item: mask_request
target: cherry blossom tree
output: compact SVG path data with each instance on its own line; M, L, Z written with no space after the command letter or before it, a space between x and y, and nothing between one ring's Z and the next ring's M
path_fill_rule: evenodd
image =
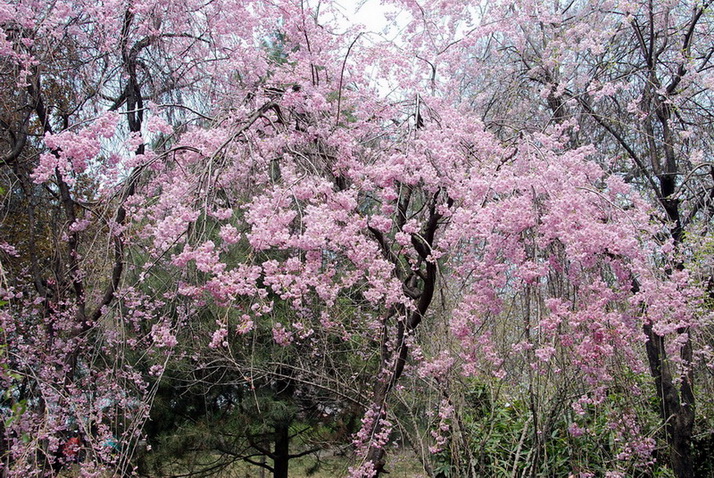
M218 14L189 3L81 2L2 2L2 19L3 95L3 142L6 148L2 160L8 191L8 213L22 217L29 237L16 236L18 248L3 242L3 254L22 256L5 260L14 274L3 293L12 308L3 311L3 329L6 342L5 411L13 411L5 423L6 468L16 474L50 473L67 459L63 444L71 434L78 434L88 468L105 463L124 471L139 437L151 391L124 351L152 344L150 334L126 342L126 329L142 332L138 318L148 318L158 307L157 299L133 293L130 284L118 294L126 263L127 201L132 197L144 166L135 161L147 152L141 129L159 132L165 123L143 121L151 101L173 103L180 90L185 97L195 93L206 76L202 66L227 53L210 50L210 24ZM180 104L172 114L177 126L187 119ZM182 52L182 64L170 61L175 52ZM165 342L153 341L160 349Z
M105 468L129 473L156 388L169 361L249 347L266 323L277 346L322 358L346 349L373 368L360 431L353 438L358 458L351 476L377 477L386 470L386 450L395 430L394 397L408 376L437 380L449 373L517 382L523 379L506 365L515 355L527 363L530 374L569 374L585 386L570 402L577 415L606 402L619 376L650 370L656 386L677 476L692 476L688 455L694 414L692 384L693 336L703 325L702 294L682 260L685 226L708 217L709 183L684 156L711 145L684 133L681 152L673 151L673 125L697 127L702 109L691 107L710 95L708 28L708 7L607 2L536 3L392 2L407 16L401 36L390 40L343 22L341 6L327 2L284 1L272 2L60 1L48 4L19 0L1 4L3 83L12 86L3 102L3 169L25 204L30 246L2 243L3 263L14 260L13 279L5 287L0 317L7 347L3 350L5 468L10 475L50 474L79 455L64 449L72 433L80 434L84 474ZM611 475L646 468L655 442L625 409L613 426L622 442ZM432 357L416 333L433 331L437 308L455 345ZM448 396L440 402L432 452L444 447L455 416ZM207 318L213 328L208 341L183 333ZM250 385L250 360L234 360L234 367ZM641 119L645 131L628 131L621 123ZM495 332L505 325L507 348L499 347ZM693 202L684 203L678 189L692 191ZM47 210L53 211L54 223L42 224ZM36 247L43 233L52 247ZM535 443L544 429L534 422Z
M524 132L542 131L556 127L565 128L571 149L590 143L598 150L594 159L635 187L654 207L654 217L664 225L675 249L689 256L690 245L700 243L699 234L708 235L711 186L708 158L711 154L711 2L557 2L548 2L490 2L481 6L437 1L424 6L410 2L393 2L400 8L409 10L411 43L433 85L450 83L453 89L475 106L490 129L505 141L519 142ZM678 328L665 331L645 322L642 330L648 338L646 351L667 439L671 445L671 464L677 476L691 476L691 440L695 418L694 373L699 363L693 352L698 340L696 331L683 321ZM672 265L670 270L682 271L683 263Z

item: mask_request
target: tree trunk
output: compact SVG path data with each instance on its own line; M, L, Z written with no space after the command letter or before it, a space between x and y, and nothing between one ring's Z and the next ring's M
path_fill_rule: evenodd
M643 329L648 338L646 348L651 371L660 403L660 413L665 425L665 432L670 451L670 460L673 472L677 478L693 478L694 474L691 456L692 434L695 411L695 404L690 373L684 374L679 390L673 380L671 371L667 359L663 338L654 333L651 324L646 324ZM685 364L691 363L691 343L689 339L682 349L682 358ZM683 330L679 333L687 333Z
M290 458L289 449L290 437L288 424L280 424L275 426L275 444L274 453L272 454L273 464L273 478L288 478L288 467Z

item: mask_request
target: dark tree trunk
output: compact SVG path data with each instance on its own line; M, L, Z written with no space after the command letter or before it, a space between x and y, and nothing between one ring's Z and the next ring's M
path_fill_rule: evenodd
M290 441L289 426L288 424L280 424L275 426L275 435L274 452L272 456L273 462L273 478L288 478L288 471L289 461L291 457L289 453L289 445Z
M670 460L673 472L677 478L694 478L693 464L691 458L692 434L695 412L695 406L690 373L683 376L679 388L675 385L665 351L663 338L654 332L651 325L644 325L644 331L648 338L646 348L651 371L660 403L660 413L664 423L666 438L670 448ZM682 348L681 356L685 363L691 363L691 341Z
M405 295L414 301L415 309L409 312L399 307L392 309L389 319L385 320L381 345L381 371L375 384L371 401L373 409L377 411L370 435L373 437L381 435L384 431L382 420L387 418L387 404L391 390L402 376L409 353L408 337L415 331L422 321L432 302L437 280L437 266L430 256L436 232L443 217L437 207L441 201L449 208L453 205L453 200L439 191L428 201L428 213L420 235L412 235L412 245L421 259L419 266L419 278L411 271L403 270L401 260L395 255L381 232L370 229L381 248L385 257L394 263L396 277L402 282ZM372 464L377 478L387 473L384 469L386 453L382 444L371 443L365 461ZM407 189L398 206L398 222L400 226L404 224L411 197L411 190ZM388 322L398 316L396 323L392 328Z

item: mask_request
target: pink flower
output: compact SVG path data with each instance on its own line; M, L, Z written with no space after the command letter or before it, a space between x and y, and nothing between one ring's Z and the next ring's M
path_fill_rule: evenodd
M280 323L276 323L273 327L272 332L274 341L279 345L283 346L287 346L291 344L293 340L293 336L292 332L286 330L284 326Z
M568 428L570 435L577 438L585 434L586 430L585 429L580 427L575 423L571 423Z

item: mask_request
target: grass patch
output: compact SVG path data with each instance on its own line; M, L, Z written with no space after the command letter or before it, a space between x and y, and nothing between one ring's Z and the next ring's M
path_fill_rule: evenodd
M335 455L324 451L319 458L312 456L307 456L291 460L289 471L290 478L338 478L348 476L349 467L356 464L355 458L348 456ZM419 461L413 453L405 451L396 451L388 455L388 463L386 467L389 473L390 478L427 478ZM272 473L268 470L243 462L237 462L229 466L208 476L219 478L272 478ZM184 463L165 468L164 474L159 476L169 477L184 474L192 468L196 471L195 462L192 467L189 463Z

